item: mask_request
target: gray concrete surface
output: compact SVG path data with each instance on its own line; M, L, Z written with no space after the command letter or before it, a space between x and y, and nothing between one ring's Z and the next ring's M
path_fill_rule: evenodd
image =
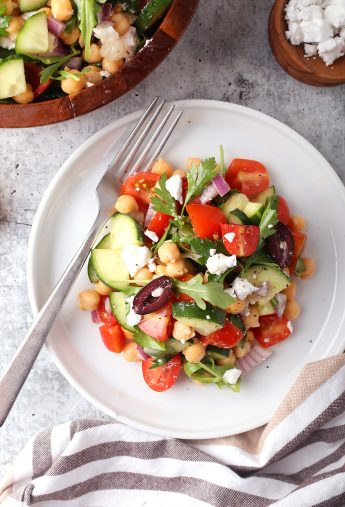
M26 250L33 217L48 184L61 165L76 148L91 135L114 120L149 103L152 97L163 94L169 99L204 98L221 100L248 106L266 113L294 128L319 149L344 181L345 177L345 105L344 86L320 89L307 86L293 80L279 67L272 56L267 39L267 21L271 4L270 0L201 0L198 11L184 38L165 62L133 91L115 102L87 115L72 121L42 128L0 131L0 257L1 261L0 278L0 340L1 346L0 373L15 351L32 319L28 301L26 283ZM72 389L43 350L6 423L0 431L0 474L30 436L41 429L78 417L105 417Z

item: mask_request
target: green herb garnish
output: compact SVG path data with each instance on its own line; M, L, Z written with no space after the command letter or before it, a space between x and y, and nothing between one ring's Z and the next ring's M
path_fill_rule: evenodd
M236 384L231 384L227 383L224 379L224 373L233 367L232 365L228 365L220 366L216 365L212 357L207 357L201 361L202 362L194 363L185 362L183 366L186 374L188 376L194 380L207 384L214 383L220 388L229 388L237 392L239 391L240 387L240 380L238 380Z
M187 173L188 188L184 205L183 210L188 202L193 198L201 194L206 187L213 179L217 174L216 165L216 161L214 157L202 161L197 167L194 163Z
M187 282L183 282L175 280L173 281L175 289L193 298L198 306L202 309L206 309L206 302L223 309L234 302L234 299L224 291L223 283L209 282L207 284L203 284L203 278L200 273Z
M88 61L90 54L90 46L91 42L92 32L94 28L97 24L97 13L100 8L98 3L94 0L75 0L79 22L79 27L84 41L85 47L85 57Z
M277 225L278 221L278 211L277 213L278 206L278 197L279 196L275 195L269 199L267 203L261 219L259 224L260 232L260 240L259 247L263 244L264 240L276 232L275 226Z

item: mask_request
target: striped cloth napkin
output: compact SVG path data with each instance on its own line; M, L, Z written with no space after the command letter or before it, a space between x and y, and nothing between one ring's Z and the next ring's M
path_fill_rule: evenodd
M151 435L111 421L80 420L58 426L34 436L16 459L0 491L0 507L36 506L57 507L64 505L86 507L177 507L199 507L209 505L219 507L258 507L271 505L283 507L323 506L328 507L345 507L345 354L308 364L270 422L266 426L235 436L211 440L183 441Z

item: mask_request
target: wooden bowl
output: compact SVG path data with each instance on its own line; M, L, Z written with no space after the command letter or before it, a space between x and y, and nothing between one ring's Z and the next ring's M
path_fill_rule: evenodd
M30 127L46 125L71 119L96 109L110 102L124 94L133 88L156 68L167 56L182 36L193 16L197 7L199 0L174 0L167 14L149 42L116 74L105 79L98 85L88 88L77 94L50 100L22 105L18 104L0 104L0 128Z
M331 65L327 67L320 57L305 58L304 53L304 49L303 44L294 47L286 38L285 33L288 28L284 10L287 0L275 0L270 14L268 28L268 33L270 45L274 56L283 69L294 78L306 84L317 86L332 86L345 83L345 57L340 58Z

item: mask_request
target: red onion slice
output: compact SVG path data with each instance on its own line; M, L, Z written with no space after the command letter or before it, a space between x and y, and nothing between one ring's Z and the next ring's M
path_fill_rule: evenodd
M107 21L110 16L112 12L112 4L110 3L104 3L102 6L101 11L97 14L98 22L100 23L104 21Z
M285 294L279 293L275 296L277 303L274 307L274 309L279 319L281 319L285 310L286 303L287 301L287 297Z
M273 354L272 351L268 349L264 349L256 343L255 343L251 350L243 357L236 360L236 366L243 371L244 374L247 374Z
M211 184L210 185L206 187L202 193L199 198L201 204L205 204L208 202L209 202L218 195L218 192L215 187Z
M212 184L216 190L218 194L222 197L228 192L230 191L230 187L221 174L219 174L213 179Z
M59 37L61 33L62 32L66 29L66 25L62 22L53 18L54 17L47 17L48 29L50 33L51 33L57 37Z
M140 357L144 360L148 359L151 357L147 354L146 354L144 350L141 346L137 345L137 350Z
M93 310L91 313L92 322L96 324L99 323L100 323L100 318L99 320L98 314L96 310Z
M112 315L112 310L109 297L108 296L105 300L104 305L105 311L106 311L108 315Z
M150 204L146 214L144 226L147 227L156 213L153 208L151 204Z

